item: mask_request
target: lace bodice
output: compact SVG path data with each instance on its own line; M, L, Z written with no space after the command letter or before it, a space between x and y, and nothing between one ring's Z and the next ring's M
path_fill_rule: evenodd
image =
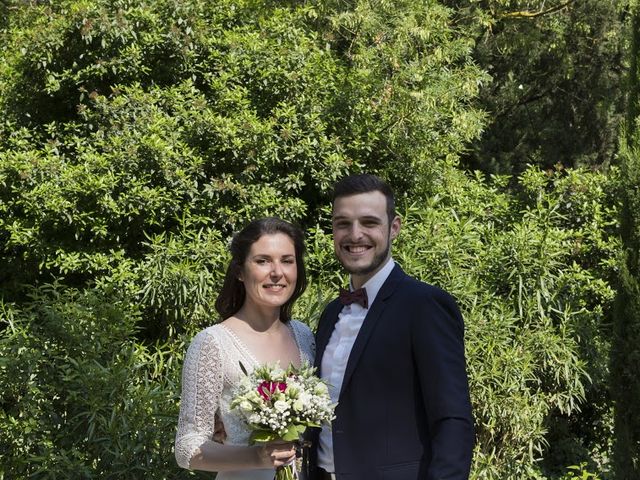
M207 328L196 335L187 351L182 371L182 392L178 428L175 443L175 453L178 464L184 468L189 468L191 459L198 448L206 442L213 441L216 412L222 421L226 434L225 444L234 445L248 445L250 433L241 417L236 412L229 410L233 392L243 375L240 362L249 373L259 364L256 359L232 330L222 324L216 324ZM306 325L298 321L292 320L288 324L292 331L300 353L300 360L313 363L315 347L313 334Z

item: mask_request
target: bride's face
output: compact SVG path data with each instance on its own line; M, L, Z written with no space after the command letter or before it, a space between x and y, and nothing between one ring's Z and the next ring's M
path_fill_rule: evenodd
M251 302L262 307L280 307L292 296L297 280L297 268L294 242L288 235L281 233L262 235L257 241L252 244L248 255L239 278L244 284L246 292L245 302Z

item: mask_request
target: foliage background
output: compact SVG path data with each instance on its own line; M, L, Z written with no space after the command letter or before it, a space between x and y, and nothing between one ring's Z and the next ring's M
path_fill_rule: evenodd
M618 233L625 191L635 188L625 167L615 167L618 129L625 107L625 92L618 86L627 69L629 19L636 6L623 2L456 1L216 1L73 0L28 2L14 0L0 3L0 322L0 478L183 478L200 475L178 470L171 453L178 408L182 354L193 333L216 320L212 306L228 258L227 239L250 218L277 214L306 228L311 285L295 311L313 327L323 306L345 280L332 253L328 205L331 183L346 173L368 171L386 177L395 189L404 226L393 256L410 273L455 294L467 324L467 354L478 438L472 479L564 479L591 473L614 479L617 432L612 394L620 381L609 366L613 352L622 366L637 347L615 343L614 306L625 238ZM633 466L617 478L633 478Z

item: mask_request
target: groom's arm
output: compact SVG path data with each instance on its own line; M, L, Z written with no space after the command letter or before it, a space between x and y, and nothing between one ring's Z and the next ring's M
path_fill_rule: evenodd
M431 441L432 455L426 478L428 480L435 480L445 478L453 480L468 480L474 441L474 434L464 350L464 327L462 317L456 304L452 297L444 291L429 286L424 299L418 308L419 314L414 316L412 327L412 342L417 371L420 380L424 406L427 416L429 436Z

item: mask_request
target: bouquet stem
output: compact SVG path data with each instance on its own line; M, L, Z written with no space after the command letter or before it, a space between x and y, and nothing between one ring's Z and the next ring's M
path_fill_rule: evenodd
M275 474L274 480L298 480L298 475L296 469L294 468L294 464L289 464L281 467L277 467Z

